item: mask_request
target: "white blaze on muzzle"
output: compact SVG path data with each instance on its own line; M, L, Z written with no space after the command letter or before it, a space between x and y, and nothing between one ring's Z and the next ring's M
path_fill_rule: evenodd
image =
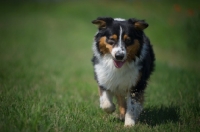
M122 29L120 25L120 31L119 38L117 46L116 46L113 48L111 53L113 58L114 64L116 68L121 68L125 62L126 58L127 55L125 46L122 41Z

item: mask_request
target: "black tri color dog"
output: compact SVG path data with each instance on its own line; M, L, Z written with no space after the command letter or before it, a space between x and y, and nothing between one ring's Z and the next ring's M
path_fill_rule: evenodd
M145 35L143 31L149 25L143 20L138 20L134 18L128 19L127 20L119 18L103 17L98 17L97 19L92 21L92 23L98 25L98 31L95 36L93 46L93 58L92 60L94 68L95 78L98 84L99 89L100 101L100 107L108 113L112 113L116 109L112 98L116 96L120 113L119 118L125 121L125 126L134 126L142 110L142 106L144 99L144 91L147 85L147 82L151 74L154 69L154 61L155 59L153 50L149 40Z

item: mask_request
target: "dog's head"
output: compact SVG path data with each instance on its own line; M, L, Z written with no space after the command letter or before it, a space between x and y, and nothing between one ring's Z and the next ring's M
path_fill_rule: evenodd
M95 40L98 52L103 56L106 54L111 54L114 64L116 68L121 68L125 62L130 62L135 60L136 56L139 56L140 52L143 42L143 30L148 27L148 24L143 20L139 20L132 18L127 20L119 18L114 19L110 17L98 17L97 19L92 21L92 23L97 25L99 30L98 31L95 37Z

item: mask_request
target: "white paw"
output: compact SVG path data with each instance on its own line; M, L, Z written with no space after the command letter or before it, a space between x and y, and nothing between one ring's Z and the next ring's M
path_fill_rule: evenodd
M101 102L100 107L101 108L105 111L105 112L110 113L114 112L115 110L116 109L114 104L108 101L103 101L105 102Z
M125 122L124 126L126 127L130 127L135 125L135 121L131 118L125 118Z
M115 110L115 106L112 101L112 96L108 91L104 91L102 94L102 96L100 96L100 108L102 108L105 112L110 113L114 112Z

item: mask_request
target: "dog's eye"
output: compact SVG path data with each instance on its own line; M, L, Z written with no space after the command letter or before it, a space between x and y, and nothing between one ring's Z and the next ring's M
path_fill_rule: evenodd
M111 39L108 39L107 42L111 45L115 44L115 40Z
M131 44L131 39L126 39L125 42L128 46L129 45Z

